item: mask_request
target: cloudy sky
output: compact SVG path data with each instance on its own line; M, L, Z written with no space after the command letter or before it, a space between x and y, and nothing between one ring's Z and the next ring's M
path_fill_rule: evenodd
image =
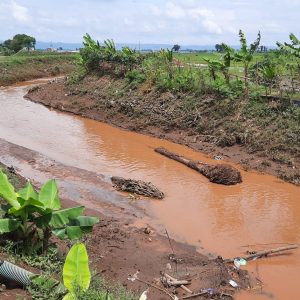
M261 30L263 38L262 42L266 45L273 45L277 40L282 41L288 40L288 33L293 32L300 37L300 0L171 0L167 1L155 0L55 0L47 1L27 0L0 0L0 40L4 40L18 33L24 33L35 36L39 41L81 42L83 35L87 32L101 41L107 38L112 38L117 42L140 43L165 43L169 44L178 43L182 45L205 45L226 42L233 45L238 44L237 33L240 28L244 30L250 39L254 39L258 30Z

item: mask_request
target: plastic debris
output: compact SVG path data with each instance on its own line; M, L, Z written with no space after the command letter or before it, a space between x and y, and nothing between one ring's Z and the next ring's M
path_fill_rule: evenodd
M138 277L139 271L138 271L133 275L128 277L127 279L132 282L134 282L137 278L138 280Z
M223 160L222 156L214 156L214 159L217 160Z
M229 283L232 287L237 288L238 286L238 285L234 280L230 280Z
M208 289L201 289L201 292L206 293L212 296L213 294L214 296L215 290L211 288L206 288Z
M145 291L144 291L139 299L140 300L147 300L147 296L148 290L147 290Z
M237 257L239 258L235 258L234 260L234 264L237 269L241 268L240 267L240 266L244 266L247 265L247 261L245 259L241 258Z

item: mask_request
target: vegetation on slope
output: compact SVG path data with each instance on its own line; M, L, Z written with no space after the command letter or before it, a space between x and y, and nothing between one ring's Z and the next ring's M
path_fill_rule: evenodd
M38 51L34 52L21 52L17 54L9 56L0 56L0 86L5 86L13 84L19 82L27 80L45 77L55 76L62 75L72 72L76 67L76 63L79 57L77 53L53 53L41 52Z

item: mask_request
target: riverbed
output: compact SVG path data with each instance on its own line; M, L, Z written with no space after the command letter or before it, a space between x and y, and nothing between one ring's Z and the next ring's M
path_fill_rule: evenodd
M154 152L154 148L161 146L195 160L211 163L221 163L205 155L194 151L187 147L159 139L119 129L103 123L73 115L55 111L24 99L24 95L31 82L20 86L0 89L0 138L41 153L61 163L102 174L107 177L112 176L119 176L150 181L166 194L165 200L133 200L141 207L147 211L147 216L137 219L136 226L151 225L162 232L166 229L173 238L195 246L201 252L221 255L226 258L242 255L246 250L260 250L279 247L284 244L300 244L300 188L291 184L285 183L274 177L240 169L243 177L243 183L235 186L223 186L210 183L206 178L182 165ZM242 293L236 298L241 300L252 299L299 299L300 250L298 250L289 255L282 255L249 263L247 267L250 272L264 282L264 288L251 293Z

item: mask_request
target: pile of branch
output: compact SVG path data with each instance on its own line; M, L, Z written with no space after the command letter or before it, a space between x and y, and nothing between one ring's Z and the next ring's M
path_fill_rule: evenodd
M299 248L299 246L297 245L288 245L290 246L275 248L273 249L256 252L251 253L251 254L244 257L242 258L246 260L246 261L250 261L256 259L266 257L272 254L275 254L280 253ZM223 262L230 263L234 262L234 260L236 259L232 258L234 259L227 259Z
M171 276L166 273L162 273L161 281L165 288L175 287L179 287L183 289L184 291L190 293L188 294L193 294L193 292L185 286L191 284L191 280L179 280Z
M164 197L164 193L162 192L150 182L148 183L138 180L127 179L120 177L112 177L111 179L114 186L117 190L128 192L135 194L144 196L152 198L163 199Z
M220 164L212 165L200 162L193 161L186 158L177 154L171 152L164 148L156 148L155 151L156 152L167 157L183 164L207 177L211 182L219 184L228 185L234 185L242 182L241 173L235 168L229 165L225 164Z

